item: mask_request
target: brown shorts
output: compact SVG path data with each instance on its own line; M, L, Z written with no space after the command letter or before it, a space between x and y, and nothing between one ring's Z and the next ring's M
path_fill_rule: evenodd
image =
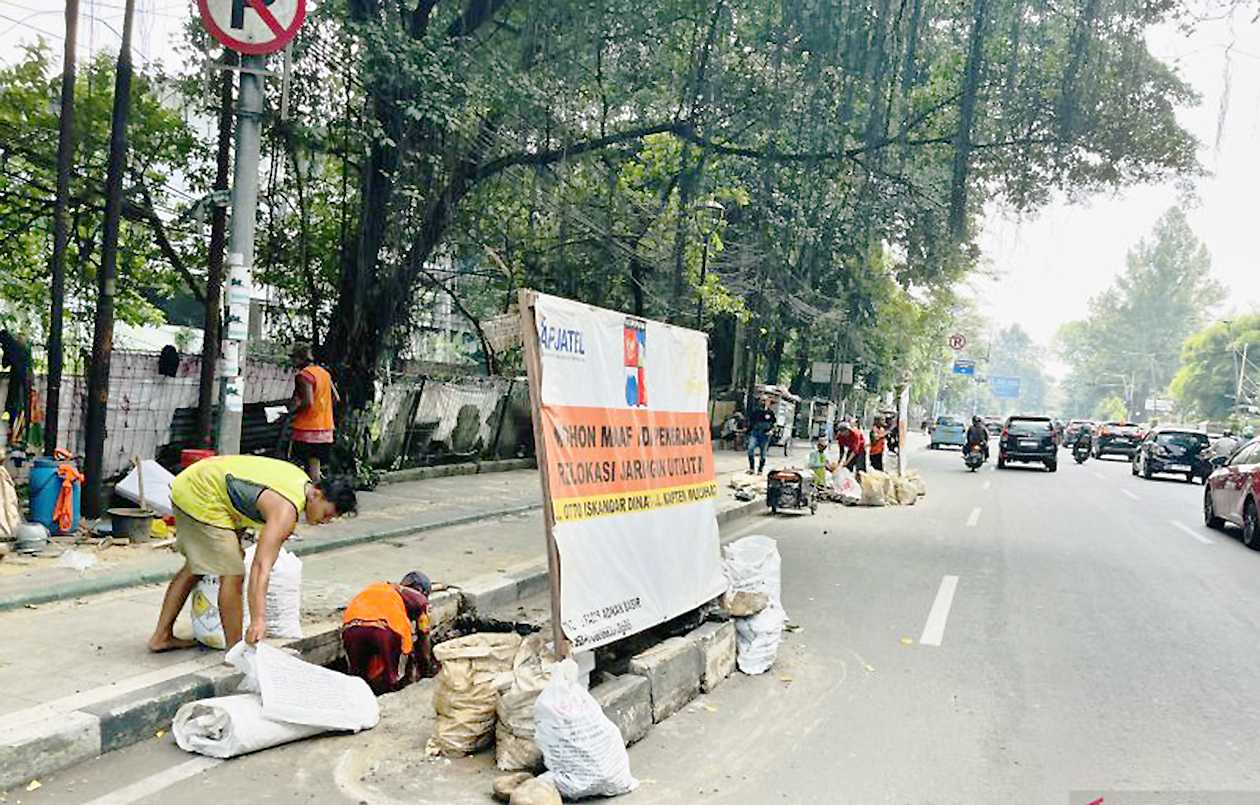
M242 547L236 531L206 524L194 519L176 506L174 513L176 524L176 545L185 558L192 574L199 576L243 576L245 572Z

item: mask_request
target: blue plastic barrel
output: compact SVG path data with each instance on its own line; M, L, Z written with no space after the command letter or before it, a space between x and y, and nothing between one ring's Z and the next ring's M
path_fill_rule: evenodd
M57 473L57 467L64 462L45 457L35 458L29 477L30 503L32 520L42 524L54 535L72 533L77 530L80 514L80 485L78 481L74 481L72 501L72 524L69 530L62 531L53 520L53 514L56 502L61 492L63 480Z

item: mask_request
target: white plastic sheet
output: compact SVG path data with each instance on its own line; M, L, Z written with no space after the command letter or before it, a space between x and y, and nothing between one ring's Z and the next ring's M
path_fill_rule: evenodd
M227 661L246 675L240 686L244 693L187 703L177 711L171 728L177 743L183 750L220 758L230 758L333 730L356 731L373 728L379 721L379 707L370 689L362 679L322 668L264 644L252 648L241 642L228 651Z
M146 459L141 461L141 468L143 475L145 505L161 517L173 517L173 509L171 501L171 486L174 476L154 460ZM134 467L115 487L115 493L124 498L135 503L140 503L139 485L139 474Z
M621 733L590 694L578 681L578 667L571 658L552 666L552 676L534 704L535 739L543 755L550 779L565 800L597 796L615 796L634 790L639 784L630 771L629 759Z

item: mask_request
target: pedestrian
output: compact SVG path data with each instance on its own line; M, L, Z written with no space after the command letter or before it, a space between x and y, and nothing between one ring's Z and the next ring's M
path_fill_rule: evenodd
M870 433L869 450L870 467L874 470L884 472L884 466L883 462L888 434L882 418L878 416L874 418Z
M859 479L866 470L866 449L865 440L860 429L847 422L842 422L837 426L836 441L839 451L839 457L838 466L852 470Z
M339 395L329 372L314 361L310 345L304 343L296 345L291 354L296 370L293 396L287 406L292 417L292 455L305 467L312 483L321 481L323 467L330 462L331 446L334 440L334 405L340 402Z
M756 406L749 416L748 421L747 456L750 473L761 474L764 470L767 450L773 429L777 423L776 417L771 407L771 398L767 395L757 400ZM759 450L759 459L754 471L754 455Z
M255 645L266 633L266 595L271 570L286 539L292 534L302 514L314 526L357 511L357 497L348 480L328 478L313 484L303 471L288 462L272 458L236 455L207 458L195 463L176 476L170 488L176 526L176 546L186 559L184 565L168 585L155 631L147 644L154 653L193 646L193 641L176 639L172 627L192 590L203 576L217 576L220 580L218 603L227 649L242 639L244 561L240 538L245 528L257 530L257 544L251 569L248 602L251 619L246 641Z
M438 666L432 654L428 605L431 583L423 573L412 571L397 584L381 582L370 585L354 597L346 608L341 629L341 638L350 673L365 680L376 695L396 691L406 684L436 674Z
M14 335L7 329L0 329L0 367L9 369L9 375L3 411L8 418L9 430L7 441L9 445L18 445L24 443L24 431L30 423L30 399L33 386L33 371L31 350L24 340Z

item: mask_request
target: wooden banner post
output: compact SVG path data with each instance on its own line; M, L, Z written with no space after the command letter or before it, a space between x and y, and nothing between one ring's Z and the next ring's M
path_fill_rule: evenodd
M550 494L548 457L541 413L542 369L534 307L537 294L533 290L519 289L518 302L524 359L526 366L537 464L542 491L545 535L547 554L551 615L555 656L559 659L570 655L570 646L564 634L561 618L560 595L560 559L554 536L554 512Z

